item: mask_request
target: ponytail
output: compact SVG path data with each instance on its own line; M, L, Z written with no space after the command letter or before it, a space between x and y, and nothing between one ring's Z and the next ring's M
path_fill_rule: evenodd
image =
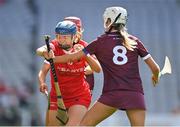
M126 28L123 24L115 24L118 26L115 26L115 30L117 28L119 32L121 37L122 37L123 41L122 45L123 43L123 47L124 46L129 50L134 51L135 47L136 49L137 42L129 38L129 35Z

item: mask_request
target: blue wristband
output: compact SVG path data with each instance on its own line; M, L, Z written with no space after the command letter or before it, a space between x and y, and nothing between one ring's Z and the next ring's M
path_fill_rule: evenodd
M87 57L89 55L89 53L85 48L83 49L82 50Z

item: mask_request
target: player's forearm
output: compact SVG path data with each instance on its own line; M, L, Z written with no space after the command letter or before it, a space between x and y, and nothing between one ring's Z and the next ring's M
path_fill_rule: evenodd
M40 85L43 83L45 83L46 77L46 73L44 73L41 69L38 75L39 86Z
M160 72L160 68L158 64L156 63L152 57L151 57L146 60L145 61L148 65L151 70L153 75L156 77L158 77L158 76Z
M39 85L42 85L40 84L45 83L46 77L47 74L50 68L50 65L48 64L44 64L41 70L39 71L38 76Z
M154 76L158 77L160 72L160 69L158 65L156 65L156 67L152 69L152 72Z
M158 64L153 60L152 64L150 66L152 73L156 76L158 76L160 72L160 68Z
M72 61L73 63L73 61L81 59L85 54L81 51L79 51L79 52L71 54L68 54L60 56L55 56L53 59L54 62L57 63L66 63Z
M93 71L97 72L98 74L101 70L101 67L97 59L96 61L92 56L87 55L89 56L86 56L86 60L89 65Z
M56 56L53 58L53 62L56 63L66 63L70 61L69 56L70 55L63 55L61 56Z

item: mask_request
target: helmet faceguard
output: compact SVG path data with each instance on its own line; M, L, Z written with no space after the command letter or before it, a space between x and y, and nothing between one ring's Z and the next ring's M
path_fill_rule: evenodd
M113 25L113 23L116 24L123 24L125 27L127 20L127 13L126 9L125 9L121 7L108 7L104 12L103 16L104 22L104 28L106 29L110 28L111 25ZM108 26L106 26L106 23L109 18L111 22ZM114 22L118 15L120 15L116 22Z

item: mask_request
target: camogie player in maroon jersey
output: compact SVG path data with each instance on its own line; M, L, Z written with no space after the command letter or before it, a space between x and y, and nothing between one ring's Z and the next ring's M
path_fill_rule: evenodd
M138 59L139 55L142 58L152 71L152 81L155 86L159 80L159 75L160 69L158 65L154 60L142 43L138 38L127 33L126 26L127 16L127 12L125 8L119 7L110 7L105 10L103 17L104 17L105 34L102 35L95 40L82 50L74 54L54 57L52 53L44 52L43 55L46 58L53 58L55 62L64 63L76 60L85 56L91 56L88 54L95 54L95 55L100 63L104 74L104 82L102 94L95 104L89 110L79 125L90 126L94 126L114 113L117 109L125 110L131 124L131 126L144 126L145 122L145 113L146 109L143 90L142 83L139 72Z
M69 126L74 126L78 125L87 111L89 106L91 102L91 95L90 91L89 86L85 79L85 74L84 70L87 62L95 72L99 72L101 68L98 62L92 57L84 57L75 61L61 64L62 63L55 63L55 68L57 75L58 79L59 87L61 91L62 97L63 100L68 113L69 119L66 125ZM58 23L55 29L56 34L56 38L55 39L51 41L50 46L51 44L51 49L54 53L55 56L60 56L62 55L71 53L76 52L84 48L84 45L74 47L73 43L76 35L77 29L76 24L70 21L63 21ZM57 107L57 98L54 81L52 72L52 70L50 74L51 76L51 85L50 96L49 98L50 100L46 117L46 125L51 126L58 126L60 122L56 119ZM40 90L43 94L47 89L47 84L45 83L45 79L48 72L50 68L50 65L48 61L45 61L42 68L39 73L38 77L39 81ZM41 56L42 52L47 50L46 46L37 49L37 54Z

